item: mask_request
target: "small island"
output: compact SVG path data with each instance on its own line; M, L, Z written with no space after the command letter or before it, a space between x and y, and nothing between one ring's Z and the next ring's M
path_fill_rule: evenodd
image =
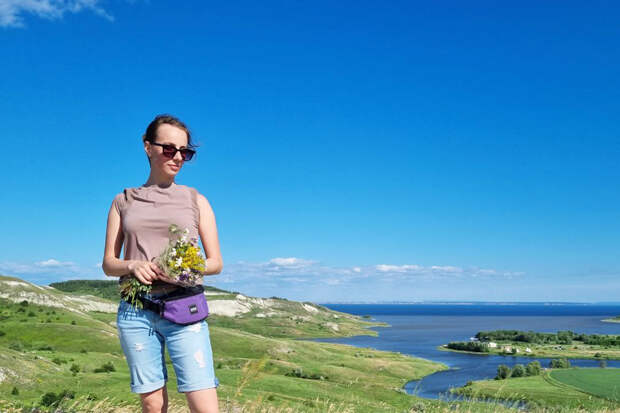
M620 314L619 316L614 317L612 318L600 320L603 322L620 323Z
M507 330L496 330L494 331L480 331L468 341L461 341L451 342L438 347L441 350L471 353L476 354L488 354L533 357L551 357L580 358L600 360L607 359L620 359L620 335L584 334L575 333L571 331L559 331L555 333L543 333L531 331Z

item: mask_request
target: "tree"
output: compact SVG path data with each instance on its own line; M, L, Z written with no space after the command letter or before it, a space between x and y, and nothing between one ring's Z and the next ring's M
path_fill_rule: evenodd
M552 368L568 368L570 367L570 363L568 359L564 358L559 358L561 359L552 359L550 362L549 366Z
M525 369L523 365L521 364L516 364L513 368L511 372L511 377L521 377L525 376Z
M506 365L502 364L498 366L496 379L506 379L510 377L511 373L510 367Z
M526 369L526 375L529 376L535 376L540 374L541 370L541 365L539 361L535 360L527 364Z

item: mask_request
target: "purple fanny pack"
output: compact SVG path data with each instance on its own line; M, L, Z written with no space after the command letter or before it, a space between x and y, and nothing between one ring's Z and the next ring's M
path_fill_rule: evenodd
M182 288L164 296L150 299L142 296L138 297L143 304L145 308L157 313L162 317L172 322L183 325L189 325L203 320L207 318L209 314L207 302L204 293L204 289L202 285Z

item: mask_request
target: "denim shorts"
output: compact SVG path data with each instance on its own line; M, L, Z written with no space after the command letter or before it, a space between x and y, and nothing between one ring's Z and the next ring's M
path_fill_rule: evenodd
M168 379L164 355L166 345L177 379L177 386L179 393L218 387L219 382L214 372L212 351L209 330L206 320L186 326L170 322L153 311L133 308L128 302L121 300L118 308L117 325L121 345L129 367L131 380L131 391L135 393L147 393L163 387Z

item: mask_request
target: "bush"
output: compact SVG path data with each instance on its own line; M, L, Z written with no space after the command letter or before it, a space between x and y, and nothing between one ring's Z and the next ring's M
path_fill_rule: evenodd
M41 346L36 350L43 351L54 351L54 348L52 346L48 345L43 345L45 346Z
M75 399L75 393L72 391L64 389L61 393L57 394L53 392L46 393L42 396L41 403L44 406L51 406L60 402L66 398L71 399Z
M64 364L68 363L67 362L66 360L58 358L55 358L51 361L54 363L59 365Z
M73 374L73 376L78 375L76 374L80 372L80 366L74 363L70 368L70 370Z
M285 373L285 376L289 376L301 378L305 379L320 380L327 380L329 376L324 376L316 373L308 374L303 372L303 369L299 367L300 368L296 368L289 372Z
M525 375L525 369L523 365L521 364L516 364L513 368L511 372L511 377L524 377Z
M28 301L26 300L24 300L20 302L20 306L24 307L29 305Z
M105 363L100 367L94 369L94 373L111 372L116 371L114 365L110 362L106 362L108 363Z
M71 325L76 325L76 321L74 320L72 320L71 323Z
M509 378L511 373L511 368L506 365L502 364L498 366L496 379L505 379Z
M13 387L12 391L11 392L12 395L19 395L19 391L17 387Z
M32 311L29 311L27 315L29 316L27 317L35 317L36 314Z
M59 401L58 396L56 393L52 392L48 392L43 395L40 403L44 406L50 406L58 402Z
M552 368L568 368L571 366L569 360L565 358L562 358L558 359L552 359L548 365Z
M540 374L542 369L541 370L541 365L539 361L536 360L531 362L527 364L526 369L526 375L529 376L536 376Z
M0 331L0 337L4 336L5 335L7 334L3 331Z
M14 342L9 345L9 348L16 351L21 351L23 350L23 346L21 342Z

